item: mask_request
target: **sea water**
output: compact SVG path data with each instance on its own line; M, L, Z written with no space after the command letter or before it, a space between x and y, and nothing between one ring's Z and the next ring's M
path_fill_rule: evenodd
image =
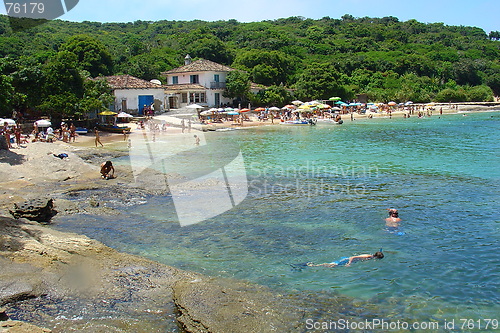
M213 276L232 277L265 285L280 292L286 291L306 295L322 294L343 295L375 307L389 319L421 323L432 321L440 324L439 331L445 331L453 321L454 329L468 331L463 323L484 329L488 320L500 320L499 191L499 144L500 112L487 112L440 116L346 121L343 125L291 126L270 126L223 132L206 133L204 138L218 144L216 160L225 154L225 146L237 144L243 155L248 183L248 194L245 200L235 207L201 223L183 227L179 226L172 198L168 196L149 197L137 205L114 204L124 213L118 218L86 217L79 216L59 219L56 227L85 234L119 250L143 256L163 263ZM375 252L383 248L385 259L355 263L350 267L298 267L294 264L308 262L321 263L334 261L346 256ZM397 208L402 219L400 232L388 232L384 221L388 208ZM188 148L194 143L192 133L176 141L168 136L161 137L166 150ZM199 165L207 163L207 156L200 156ZM119 166L129 162L125 159L114 163ZM192 158L186 168L194 167ZM318 300L317 309L325 307Z

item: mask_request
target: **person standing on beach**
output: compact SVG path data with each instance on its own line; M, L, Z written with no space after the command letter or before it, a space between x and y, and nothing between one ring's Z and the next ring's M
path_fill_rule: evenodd
M200 145L200 138L196 135L194 135L195 141L195 145L198 146Z
M70 140L70 143L72 138L74 143L76 139L76 128L74 124L72 122L69 128L70 134L69 142Z
M103 148L103 145L101 141L100 140L100 136L99 132L97 128L95 128L95 146L97 147L99 142L99 145L100 143Z
M12 148L11 141L10 142L11 131L7 122L4 122L2 131L6 141L7 147L8 149Z

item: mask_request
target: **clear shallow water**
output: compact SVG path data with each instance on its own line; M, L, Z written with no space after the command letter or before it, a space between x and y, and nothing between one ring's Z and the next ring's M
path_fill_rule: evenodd
M131 206L114 203L125 213L118 218L70 217L58 222L57 228L83 233L119 250L141 255L171 265L216 276L228 276L253 281L280 290L296 291L300 293L335 292L373 304L386 313L393 313L393 319L418 321L499 318L500 309L499 202L499 144L500 112L423 118L347 121L343 126L321 125L313 127L267 127L220 133L207 133L205 137L221 146L219 154L225 154L224 145L237 142L243 153L249 184L249 195L240 205L203 223L185 227L178 225L172 200L168 197L151 197L143 205ZM290 264L305 262L330 262L344 256L374 252L384 249L385 259L354 264L352 267L291 269ZM386 232L384 221L389 207L399 208L404 236ZM193 140L179 140L176 145L189 147Z

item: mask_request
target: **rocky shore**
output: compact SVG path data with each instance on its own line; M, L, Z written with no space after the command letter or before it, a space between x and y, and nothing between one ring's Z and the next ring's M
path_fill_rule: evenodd
M35 205L33 200L43 203L52 200L53 214L80 214L111 215L116 213L89 196L77 201L64 199L69 195L93 189L116 191L124 184L130 184L131 172L120 172L120 178L103 182L98 176L98 163L119 153L72 146L60 143L31 143L24 147L0 152L0 332L66 332L71 331L104 332L296 332L304 315L297 300L276 293L264 287L233 280L213 278L163 265L143 258L118 252L97 241L82 235L57 231L42 223L24 218L14 218L11 213ZM147 193L147 183L137 188L132 187L119 193L124 197ZM69 157L61 159L54 156L62 152L67 153Z

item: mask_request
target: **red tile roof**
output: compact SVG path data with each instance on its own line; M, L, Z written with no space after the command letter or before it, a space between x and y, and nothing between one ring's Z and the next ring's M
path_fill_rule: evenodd
M166 91L178 91L191 90L189 91L198 90L202 90L204 91L208 89L199 84L171 84L164 86L164 87Z
M130 75L118 75L116 76L111 76L103 77L109 84L112 89L149 89L154 88L159 89L163 88L163 86L144 80L134 77Z
M209 60L203 59L199 59L187 65L182 66L162 73L162 75L166 75L179 73L200 72L204 71L227 72L234 71L235 69L229 67L224 65L219 64Z

